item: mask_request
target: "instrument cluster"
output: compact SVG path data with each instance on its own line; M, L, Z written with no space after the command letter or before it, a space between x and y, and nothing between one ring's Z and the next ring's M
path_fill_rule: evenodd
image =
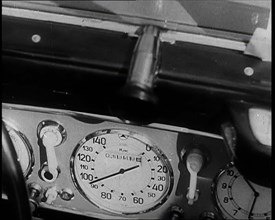
M113 117L86 113L10 104L2 104L2 116L17 153L29 190L35 190L39 193L34 199L42 208L105 219L160 219L175 215L181 216L187 219L227 219L238 218L271 219L271 189L259 186L244 179L238 171L230 161L221 136L200 131L196 131L176 126L153 123L146 126L141 126L126 124Z

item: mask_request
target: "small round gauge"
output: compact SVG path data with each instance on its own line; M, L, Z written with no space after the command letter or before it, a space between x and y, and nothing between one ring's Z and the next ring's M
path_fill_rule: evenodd
M28 178L31 173L33 165L34 165L34 158L32 149L29 142L24 134L14 128L13 127L13 126L8 123L5 123L6 127L13 144L15 148L16 153L22 169L24 177L27 178Z
M234 163L229 163L225 169L221 171L215 180L213 184L213 194L219 208L225 219L267 219L265 220L271 219L271 188L267 188L256 184L248 180L241 175L233 164Z
M71 159L71 173L76 186L79 189L83 196L95 205L103 209L114 213L123 214L135 214L145 212L155 209L166 201L172 189L173 183L173 173L172 168L167 158L162 151L146 138L136 133L120 129L106 129L91 134L87 136L78 144L73 153Z

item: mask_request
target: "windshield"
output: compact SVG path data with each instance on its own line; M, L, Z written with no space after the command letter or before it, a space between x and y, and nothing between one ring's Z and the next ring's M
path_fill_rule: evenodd
M89 12L89 15L98 19L110 20L125 23L141 25L144 24L152 24L167 29L179 31L185 31L194 32L202 34L211 34L219 32L224 36L240 34L245 35L252 35L257 27L267 29L271 6L271 0L151 0L111 1L99 0L95 1L88 0L84 1L30 1L35 7L35 9L42 9L55 12L57 8L64 13L73 13L83 17L83 11ZM15 5L25 4L29 1L5 1ZM224 31L227 34L222 34Z

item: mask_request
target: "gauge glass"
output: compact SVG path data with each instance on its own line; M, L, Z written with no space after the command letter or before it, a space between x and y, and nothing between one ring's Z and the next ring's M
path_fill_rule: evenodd
M214 183L214 196L218 206L225 219L267 219L265 220L271 219L271 188L264 187L247 180L243 177L231 162L217 177Z
M95 132L89 135L80 142L74 151L71 160L71 170L73 179L77 187L84 196L95 205L110 212L121 214L135 214L145 212L154 209L166 201L171 191L173 184L173 174L171 166L167 158L162 151L150 142L147 138L132 132L126 130L112 129L108 129Z
M28 178L32 170L32 166L34 165L34 161L33 152L28 140L27 140L26 136L14 128L6 124L6 129L7 127L8 132L13 144L21 167L25 178Z

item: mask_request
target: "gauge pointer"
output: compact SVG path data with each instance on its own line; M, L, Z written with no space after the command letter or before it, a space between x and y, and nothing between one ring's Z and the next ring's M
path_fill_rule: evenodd
M252 214L256 201L259 196L259 194L252 185L245 177L244 179L245 181L249 186L252 190L254 194L254 198L251 208L249 212L248 219L252 219Z
M254 194L254 199L249 213L248 218L249 220L252 219L251 215L252 217L252 212L254 208L256 201L259 196L259 194L260 193L256 192Z
M95 180L90 182L90 184L92 184L99 181L107 179L120 174L124 174L124 173L137 168L140 166L138 165L125 169L121 168L118 172L111 174L101 178Z

